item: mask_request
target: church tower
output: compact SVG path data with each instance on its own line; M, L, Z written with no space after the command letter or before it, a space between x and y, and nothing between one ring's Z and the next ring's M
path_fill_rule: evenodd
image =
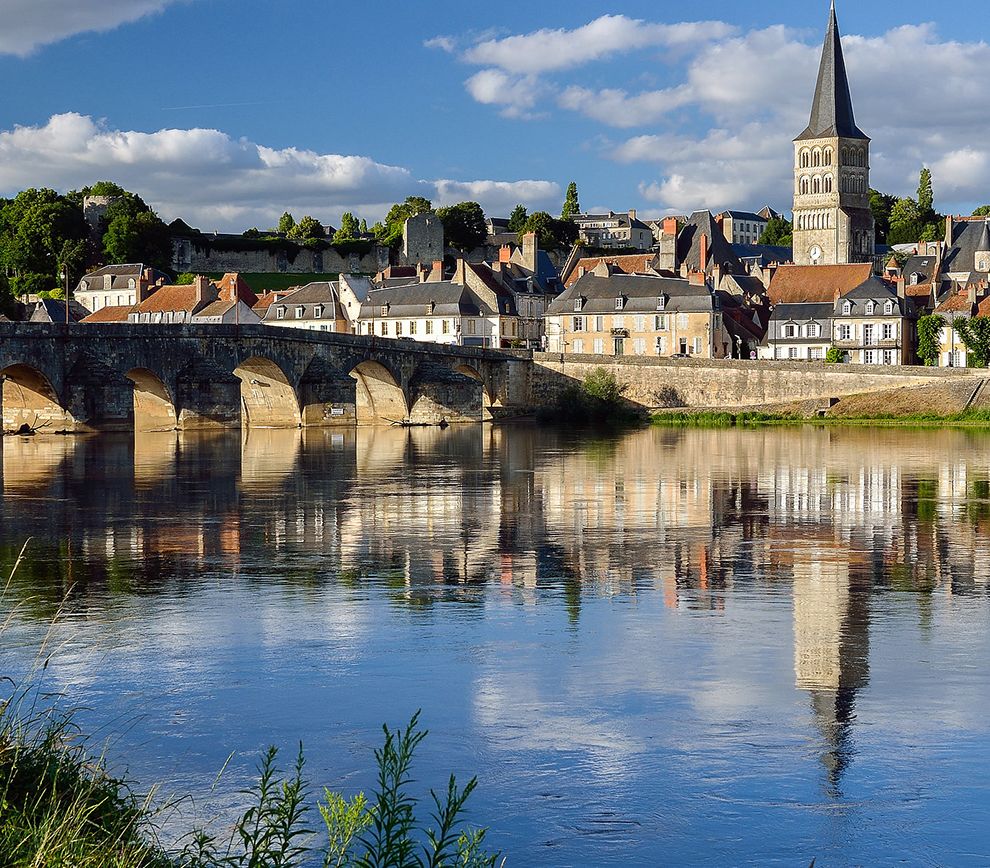
M870 181L869 170L870 139L856 124L833 0L809 126L795 141L794 242L794 262L799 265L829 265L871 261L874 253L875 225L869 202Z

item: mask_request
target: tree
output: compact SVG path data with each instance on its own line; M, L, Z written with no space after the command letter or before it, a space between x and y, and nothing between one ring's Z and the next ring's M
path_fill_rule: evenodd
M973 216L977 217L984 216L990 216L990 205L984 205L974 210L972 217Z
M172 255L171 235L165 223L138 198L129 194L112 203L107 210L108 222L102 239L103 249L106 259L110 264L141 263L165 270L170 267Z
M762 245L789 247L793 246L792 224L786 218L782 217L774 217L769 220L766 227L757 242Z
M513 210L508 221L508 231L516 233L520 232L525 225L528 217L527 209L524 205L518 204Z
M572 221L556 220L548 212L535 212L528 217L522 230L519 234L520 245L524 235L532 232L537 235L538 244L541 249L549 251L568 248L577 240L578 234L577 226Z
M306 241L319 239L325 237L325 231L323 225L312 216L306 215L299 220L288 233L288 237L298 241Z
M484 212L477 202L466 202L438 209L436 213L443 225L446 243L463 252L469 252L484 244L488 234Z
M10 284L5 275L0 271L0 314L10 317L15 313L16 305L16 299L11 290Z
M280 233L284 235L289 235L295 226L295 221L291 213L285 211L279 220L277 230Z
M561 220L570 221L577 215L581 213L576 182L572 181L568 186L566 193L561 215Z
M827 352L825 360L827 364L843 364L845 360L845 355L843 351L836 347L830 347Z
M333 244L339 244L356 240L360 231L360 227L356 218L351 212L346 212L342 214L340 227L335 234L333 238Z
M922 214L926 216L934 213L934 196L931 171L927 167L923 167L920 173L917 202Z
M393 205L386 216L384 223L376 224L373 231L380 242L389 246L397 247L401 242L405 221L411 217L424 213L432 213L434 209L430 201L422 197L414 196L406 198L405 202Z
M914 199L906 198L897 201L891 210L890 221L890 227L887 240L890 245L913 243L919 241L925 228L925 224L918 204Z
M969 353L973 366L979 368L986 368L990 359L990 317L979 316L971 319L963 319L955 321L955 330Z
M926 366L932 367L937 366L941 348L941 341L942 331L946 324L944 317L938 314L920 317L918 324L918 356Z
M368 229L368 224L366 219L362 218L360 222L359 232L363 235L367 235L369 230Z
M88 252L88 246L85 241L66 240L57 258L58 273L60 278L60 288L67 286L71 288L82 276Z
M88 228L83 218L81 209L67 198L49 189L29 189L20 193L12 200L5 203L0 213L0 270L15 277L11 284L15 292L49 290L58 283L58 257L67 241L82 241L88 237Z
M877 244L887 244L890 227L891 212L898 199L898 197L870 189L870 205L875 221L875 240Z

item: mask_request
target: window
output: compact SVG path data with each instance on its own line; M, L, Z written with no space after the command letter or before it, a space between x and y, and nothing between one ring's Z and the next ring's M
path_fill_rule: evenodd
M322 318L324 314L324 305L316 305L314 308L314 318Z
M864 325L863 330L863 339L864 345L869 346L873 344L875 335L874 326L872 325Z
M699 336L694 339L693 350L693 354L700 355L702 352L702 340Z
M791 360L800 360L800 347L790 347L788 350L788 358Z
M638 332L642 332L646 330L646 318L643 316L636 316L634 320L634 329Z
M613 316L612 320L612 324L614 329L621 329L625 328L625 321L624 316Z
M596 316L594 319L594 326L593 330L597 332L605 331L605 326L604 324L605 320L603 316Z
M624 299L621 297L617 297L615 300L615 307L614 309L618 311L623 310L624 306Z
M864 363L868 365L872 365L876 363L876 352L873 350L866 350L864 353Z
M805 325L804 332L806 337L811 338L817 338L821 336L821 325L817 323L809 323Z
M477 325L475 320L472 319L467 321L467 333L471 335L475 335L476 331Z
M390 307L386 304L381 306L381 316L385 317L388 316L389 308Z
M851 302L847 301L843 303L842 310L843 315L851 315L852 311L852 306Z
M576 312L580 312L583 307L583 298L574 298L573 309Z
M574 332L581 332L585 331L585 317L572 317L572 323L571 330Z
M848 341L852 339L852 327L849 325L840 325L838 329L838 336L840 341Z
M442 334L446 335L450 334L451 330L451 322L448 320L442 320L441 330L442 328Z
M894 304L892 300L885 301L884 309L884 313L889 316L894 313Z
M883 354L883 364L887 366L891 366L895 364L894 353L892 350L885 350Z
M633 342L633 346L634 354L641 356L646 354L646 343L645 339L635 339Z
M386 336L389 334L388 323L382 321L380 329L382 336Z
M295 306L295 316L298 320L304 318L305 312L305 306Z
M285 314L286 310L285 308L280 306L276 308L276 319L284 319Z
M909 281L909 285L914 286L919 285L922 275L916 272L910 276Z
M816 361L820 361L824 360L825 356L825 352L823 348L819 347L811 347L809 353L809 359Z
M584 341L581 339L575 339L572 344L572 350L574 354L579 354L579 355L584 353Z
M661 296L657 298L657 304L656 308L659 312L665 309L665 297Z
M882 339L886 341L893 340L894 338L894 324L890 323L884 323L882 327Z
M667 346L666 337L662 336L658 336L655 340L655 351L658 356L666 355L667 351Z
M654 327L656 331L667 331L668 327L668 319L666 315L657 315L654 319Z
M793 324L787 324L784 326L783 333L785 338L793 338L797 336L798 330L797 326Z
M433 328L434 324L432 320L427 320L425 323L425 335L433 335Z
M403 335L403 329L401 320L395 323L395 333L397 337Z
M409 321L409 334L414 336L417 332L417 321Z
M677 315L677 329L686 329L688 326L688 315L683 313Z
M599 338L594 340L593 346L594 348L594 354L599 355L604 355L604 339Z

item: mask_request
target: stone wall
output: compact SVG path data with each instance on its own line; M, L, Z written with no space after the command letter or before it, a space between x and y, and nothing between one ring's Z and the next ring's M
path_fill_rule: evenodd
M738 409L763 405L836 398L857 394L887 391L901 387L964 379L976 382L981 374L963 369L933 369L918 367L890 367L816 364L795 362L703 361L629 357L571 356L537 353L534 357L530 391L535 406L552 404L568 384L579 382L596 369L603 368L613 373L619 383L626 386L625 396L634 403L650 409L679 404L686 407Z
M226 249L221 245L215 247L185 238L174 238L172 266L176 272L209 273L242 273L337 274L341 273L376 274L389 265L389 249L376 244L367 254L343 255L334 248L317 250L301 247L292 255L287 255L283 250L262 248L238 250Z

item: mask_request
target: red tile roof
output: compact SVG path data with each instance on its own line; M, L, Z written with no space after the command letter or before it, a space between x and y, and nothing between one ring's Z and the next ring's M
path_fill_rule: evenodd
M872 276L872 266L869 262L864 264L806 266L790 265L779 267L772 278L768 292L769 298L772 304L821 303L831 302L841 295L863 284Z
M131 312L136 310L136 306L128 305L122 306L106 306L83 318L80 322L85 323L100 323L127 322L128 316Z
M592 271L603 261L615 267L619 272L629 275L648 273L656 259L657 253L649 253L645 254L637 254L583 258L579 260L566 281L565 288L569 288L579 279L582 267L587 272Z
M195 285L167 285L161 287L157 290L143 302L134 308L135 313L146 313L187 311L191 312L203 302L197 298L197 289Z
M216 284L220 292L220 298L229 301L233 301L236 289L236 297L252 308L258 303L259 299L240 275L236 273L227 273Z

